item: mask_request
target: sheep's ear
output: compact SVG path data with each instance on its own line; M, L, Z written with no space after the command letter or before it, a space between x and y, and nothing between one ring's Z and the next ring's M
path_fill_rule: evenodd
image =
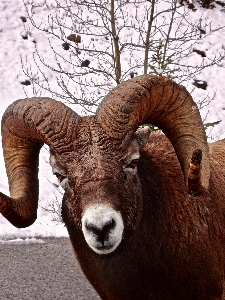
M140 149L144 148L144 147L147 143L148 142L151 131L149 127L150 126L144 126L146 127L139 128L135 133L135 134L137 137L137 138L139 145Z

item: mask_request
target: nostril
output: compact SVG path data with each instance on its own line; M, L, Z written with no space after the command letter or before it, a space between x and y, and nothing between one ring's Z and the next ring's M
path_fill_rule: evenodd
M110 232L111 231L116 227L116 223L114 219L112 219L104 223L98 224L90 223L86 222L85 226L87 231L88 231L96 236L99 241L103 244L104 244L104 241L107 240L108 237Z
M102 228L102 232L103 234L106 233L106 234L108 233L115 228L116 224L115 220L113 218L112 220L108 222L105 224L104 225Z
M98 231L98 229L94 224L86 222L85 225L85 227L88 232L97 233Z

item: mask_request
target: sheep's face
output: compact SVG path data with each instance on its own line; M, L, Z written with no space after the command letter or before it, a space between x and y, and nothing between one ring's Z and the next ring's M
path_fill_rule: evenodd
M76 152L71 160L63 168L61 158L52 153L50 160L53 170L65 188L65 192L62 209L62 215L65 223L68 228L77 228L83 232L84 239L89 247L98 254L108 254L114 251L118 247L122 240L129 236L136 228L140 221L142 213L142 197L141 186L137 170L140 153L140 149L146 141L142 136L149 137L148 130L144 135L139 133L134 135L129 144L123 150L117 151L110 141L102 140L102 136L93 132L84 132L83 128L82 135L78 140L81 141L85 134L84 144L77 144Z

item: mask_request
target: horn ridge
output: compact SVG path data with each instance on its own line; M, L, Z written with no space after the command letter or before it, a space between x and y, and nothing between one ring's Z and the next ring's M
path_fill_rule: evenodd
M210 172L209 169L209 159L207 139L202 121L197 106L188 92L184 87L165 77L159 76L141 75L122 83L112 90L103 100L96 113L96 118L106 133L113 138L118 139L129 139L139 126L147 123L152 124L160 128L167 136L174 147L184 175L186 183L188 179L188 169L192 153L197 149L203 150L202 167L202 184L205 189L208 188Z
M35 221L37 212L38 202L38 158L41 147L45 143L52 147L57 153L62 154L71 150L73 146L73 140L76 133L77 124L80 117L63 103L49 98L34 97L15 101L6 109L2 119L2 137L3 151L8 179L9 185L10 197L0 193L0 211L15 227L25 227L30 225Z

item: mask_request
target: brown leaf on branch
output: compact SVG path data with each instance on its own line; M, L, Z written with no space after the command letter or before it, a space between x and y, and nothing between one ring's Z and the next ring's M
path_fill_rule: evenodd
M76 43L81 43L81 36L79 35L74 34L70 34L67 38L67 40L69 40Z

